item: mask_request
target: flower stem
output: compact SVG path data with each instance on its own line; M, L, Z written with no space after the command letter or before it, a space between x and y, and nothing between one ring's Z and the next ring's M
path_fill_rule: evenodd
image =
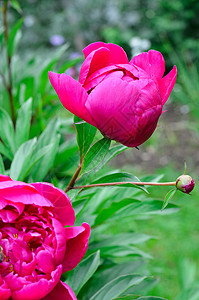
M69 190L70 190L74 188L74 185L79 175L82 168L82 162L81 160L76 170L69 183L65 190L64 190L66 194Z
M9 55L8 46L8 32L7 15L7 8L8 0L4 0L3 13L4 34L7 52L7 56L8 74L8 84L6 84L5 79L1 74L1 76L3 80L3 82L7 90L9 96L12 119L15 126L15 115L14 104L14 100L12 90L12 78L11 61L11 56Z
M94 184L78 186L70 186L70 187L67 191L70 189L80 189L96 187L116 186L119 185L129 184L141 186L145 185L152 186L175 186L176 184L176 182L162 182L158 183L154 182L113 182L111 183L104 183ZM71 183L69 183L68 188L70 184Z

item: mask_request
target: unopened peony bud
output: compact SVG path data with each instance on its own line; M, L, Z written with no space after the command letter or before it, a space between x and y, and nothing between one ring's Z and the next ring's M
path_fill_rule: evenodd
M176 181L176 188L181 191L188 194L193 190L195 184L193 178L191 176L187 175L182 175L178 177Z

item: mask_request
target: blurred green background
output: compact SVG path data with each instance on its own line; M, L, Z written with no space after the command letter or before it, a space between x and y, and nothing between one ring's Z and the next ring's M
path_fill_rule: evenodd
M161 51L165 59L167 73L175 63L178 69L178 76L177 83L165 108L166 112L161 117L158 128L151 138L137 149L131 149L115 158L110 168L121 168L125 171L129 171L141 177L151 174L164 174L164 180L173 181L183 172L184 159L187 163L187 171L198 183L199 161L199 61L199 2L192 0L177 0L173 1L159 0L101 0L97 1L89 0L41 0L21 0L20 5L23 11L19 13L12 9L9 10L8 18L10 24L23 17L24 21L22 28L23 37L20 41L17 55L25 62L31 62L31 58L42 60L48 58L64 44L68 43L68 49L63 55L63 61L83 55L80 51L88 44L99 40L118 44L124 48L130 60L134 55L152 48ZM149 219L137 220L132 226L138 230L152 235L158 238L144 244L141 248L152 254L155 259L150 262L149 267L154 275L161 279L158 285L153 289L152 294L170 299L187 300L199 300L199 295L194 297L188 296L184 298L179 295L182 290L189 286L189 278L192 285L197 287L199 283L199 245L199 216L198 187L196 187L191 196L186 196L179 192L172 201L181 205L181 210L175 214L163 216L159 215ZM158 191L150 188L151 195L163 198L169 189L161 188ZM78 77L79 66L68 69L69 74ZM60 114L65 114L59 106Z

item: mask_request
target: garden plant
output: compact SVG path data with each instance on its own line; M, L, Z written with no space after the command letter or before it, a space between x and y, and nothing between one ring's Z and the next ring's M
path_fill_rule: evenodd
M2 24L0 35L1 60L0 65L0 88L1 92L0 105L0 299L5 300L41 299L92 300L165 300L164 295L152 296L151 291L158 281L148 266L152 257L149 253L139 248L141 244L155 237L136 230L133 225L142 218L145 223L156 215L176 214L180 207L171 201L176 192L179 199L182 193L190 194L195 184L191 176L187 175L186 162L183 173L180 169L178 178L170 177L170 181L164 181L161 177L154 174L140 178L129 172L110 167L109 162L127 150L138 151L140 145L149 139L161 121L161 114L170 114L163 108L175 85L178 70L174 65L169 72L165 72L165 61L160 51L152 50L136 55L130 61L122 47L114 43L94 42L83 49L84 57L63 60L62 56L69 49L67 44L62 45L44 62L39 58L32 57L24 62L17 54L17 45L23 37L21 33L22 17L12 27L8 23L8 12L10 8L21 15L20 3L15 0L1 2ZM68 75L71 69L80 65L79 77ZM150 192L153 188L161 197L154 198ZM161 191L162 187L168 188L165 196Z

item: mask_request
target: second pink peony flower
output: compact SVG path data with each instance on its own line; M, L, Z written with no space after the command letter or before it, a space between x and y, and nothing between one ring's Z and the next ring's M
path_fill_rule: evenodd
M175 84L177 74L177 70L175 66L164 78L165 64L162 54L156 50L151 50L147 53L143 53L135 57L129 62L126 54L122 48L114 44L106 44L102 42L96 42L86 47L83 51L85 56L85 60L81 68L78 82L68 75L49 72L49 78L64 107L71 112L100 130L102 134L127 146L132 147L138 146L147 140L152 134L156 128L158 120L162 112L163 106L167 100Z

